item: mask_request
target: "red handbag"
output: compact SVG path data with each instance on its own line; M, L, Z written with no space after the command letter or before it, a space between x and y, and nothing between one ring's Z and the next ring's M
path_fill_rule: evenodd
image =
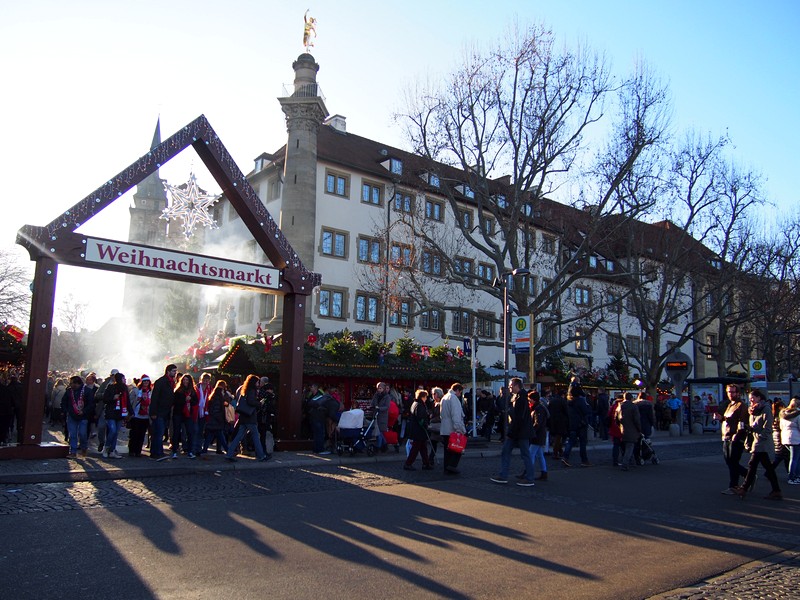
M448 444L448 450L458 453L463 453L467 443L467 436L462 433L454 432L450 434Z

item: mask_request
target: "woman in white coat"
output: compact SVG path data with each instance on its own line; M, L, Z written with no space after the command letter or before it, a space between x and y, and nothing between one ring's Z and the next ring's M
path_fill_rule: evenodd
M463 404L461 397L463 393L463 386L459 383L454 383L447 394L442 398L440 409L441 424L440 433L441 439L444 449L444 472L451 474L459 474L457 467L462 454L448 449L450 435L455 432L466 434L466 429L464 421Z

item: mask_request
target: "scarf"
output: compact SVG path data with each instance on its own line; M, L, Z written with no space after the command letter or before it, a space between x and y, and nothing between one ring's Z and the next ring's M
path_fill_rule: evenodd
M70 392L72 400L71 404L73 412L76 416L80 416L83 414L84 406L84 391L86 386L82 384L79 396L77 399L75 397L74 388L70 387Z
M139 395L139 399L138 416L149 416L149 407L151 400L152 387L147 390L140 390Z

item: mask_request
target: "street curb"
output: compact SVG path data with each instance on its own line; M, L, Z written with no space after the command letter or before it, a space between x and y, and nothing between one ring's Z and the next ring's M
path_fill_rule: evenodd
M333 454L325 457L287 452L274 453L271 461L261 463L249 458L237 458L236 463L222 460L205 461L201 459L191 460L187 458L171 459L165 463L152 464L152 458L124 458L123 461L145 461L151 464L127 467L121 466L109 466L98 457L90 457L84 468L67 468L59 470L32 472L0 473L0 485L21 484L85 482L203 474L271 469L322 466L351 466L401 461L405 454L401 451L371 456L362 455L350 456ZM494 447L480 443L470 451L469 444L463 455L464 459L500 458L502 445L493 441ZM656 440L656 448L661 445L684 445L700 443L718 443L720 438L709 436L693 439L669 438ZM591 441L588 447L589 452L606 450L610 452L612 445L610 441Z
M691 597L701 592L705 586L718 586L731 580L748 575L767 567L776 566L797 558L800 554L800 546L776 553L744 564L729 571L723 572L715 576L699 581L694 585L678 588L648 597L644 600L672 600L676 598Z

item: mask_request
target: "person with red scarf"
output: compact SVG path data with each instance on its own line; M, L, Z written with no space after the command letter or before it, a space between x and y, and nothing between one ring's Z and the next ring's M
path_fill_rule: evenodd
M181 378L179 385L174 389L172 424L172 458L178 458L182 439L183 441L183 450L190 459L194 459L193 444L199 408L199 400L192 376L185 373ZM183 435L184 427L186 432L185 439Z
M88 446L88 425L90 417L94 415L94 389L85 385L81 377L76 375L70 378L70 386L64 395L66 402L66 419L69 436L70 449L68 457L73 458L77 456L86 457Z
M193 446L192 451L195 456L201 454L205 433L205 428L209 414L208 403L213 390L211 374L205 372L201 377L197 389L199 403L198 404L197 418L195 422L195 429L193 437Z
M141 457L143 442L150 423L149 411L152 398L152 392L151 381L148 375L142 375L138 385L131 394L131 415L129 421L129 426L130 430L128 448L130 457Z
M164 451L163 440L166 429L169 422L172 409L176 374L178 370L176 364L168 364L165 368L165 374L154 382L149 411L151 423L151 440L150 457L157 461L163 461L168 458Z
M106 388L103 399L105 407L104 412L106 423L106 439L102 453L102 457L118 459L123 457L116 450L117 441L120 423L128 417L129 396L125 376L121 373L115 373L113 382Z

